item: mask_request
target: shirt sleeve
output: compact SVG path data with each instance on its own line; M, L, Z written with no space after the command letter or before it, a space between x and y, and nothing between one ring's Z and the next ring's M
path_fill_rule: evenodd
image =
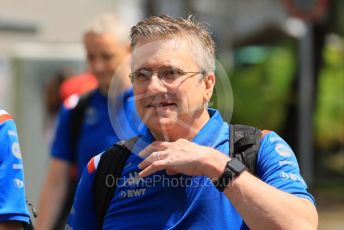
M70 133L71 113L71 109L64 106L63 105L59 113L57 125L55 132L55 134L51 147L51 154L52 158L58 159L70 162L72 162L72 158L70 138L71 134Z
M24 176L22 159L19 144L17 132L15 124L9 114L0 114L0 222L7 221L19 221L27 223L29 222L29 213L26 204L24 181Z
M90 160L88 164L83 173L78 185L72 208L69 216L66 229L75 229L73 230L82 229L98 229L98 225L97 218L95 210L94 201L94 196L92 190L94 179L96 172L96 168L100 158L100 155L97 155Z
M281 190L309 200L313 203L315 203L315 201L311 194L307 190L307 185L301 175L298 163L296 157L294 153L286 142L279 136L274 132L270 132L263 137L258 154L257 171L258 176L265 182Z

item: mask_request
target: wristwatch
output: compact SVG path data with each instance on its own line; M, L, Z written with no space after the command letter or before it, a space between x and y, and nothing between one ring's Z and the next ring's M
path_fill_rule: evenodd
M217 189L221 192L223 192L225 188L233 179L239 175L244 171L247 169L245 165L237 159L235 158L233 158L227 162L225 168L224 172L217 180L213 181L214 184Z

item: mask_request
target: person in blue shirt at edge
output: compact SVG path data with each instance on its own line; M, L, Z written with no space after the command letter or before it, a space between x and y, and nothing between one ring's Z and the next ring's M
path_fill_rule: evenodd
M84 114L79 136L76 153L72 153L72 144L70 139L71 125L71 117L73 110L77 103L78 99L76 95L73 95L65 101L64 105L59 115L55 136L52 144L51 155L51 159L47 175L42 190L39 202L38 212L39 214L36 223L37 230L51 230L59 220L59 215L63 208L63 203L66 197L69 178L74 155L76 154L77 174L77 178L79 178L88 162L93 156L106 149L121 139L126 139L138 134L134 127L138 127L141 122L135 108L134 101L130 99L133 95L131 84L127 76L130 70L129 63L126 67L122 62L130 53L130 46L129 37L130 27L126 26L120 19L110 14L105 14L97 17L86 27L83 38L84 45L86 50L88 66L91 73L95 75L99 83L99 87L94 91L89 101ZM113 95L108 95L112 77L116 84L117 90L114 97L118 95L118 100L123 99L123 103L116 103L121 105L109 118L108 102Z
M5 110L0 110L0 229L2 230L23 229L24 226L29 223L30 216L27 208L25 194L23 165L16 126L12 117Z
M275 132L266 132L261 141L257 162L257 178L244 169L241 163L229 157L229 124L223 121L219 111L206 107L212 95L215 82L215 45L206 28L190 16L186 19L176 19L166 16L153 16L140 22L131 29L131 74L137 111L148 129L136 142L126 163L116 189L104 218L103 229L289 229L317 229L317 213L313 198L307 191L307 186L301 176L295 156L287 144ZM101 153L88 163L78 187L66 229L98 229L98 221L94 206L94 196L92 188ZM222 193L212 182L218 180L234 163L241 168L230 183L226 184Z

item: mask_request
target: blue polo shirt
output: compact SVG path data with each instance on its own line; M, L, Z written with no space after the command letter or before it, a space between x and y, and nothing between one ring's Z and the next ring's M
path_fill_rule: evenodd
M85 111L80 131L76 156L72 153L71 140L71 115L78 101L77 96L71 96L64 104L60 112L55 135L52 145L51 153L53 158L63 160L72 163L75 158L77 165L77 171L81 173L89 161L92 157L110 147L119 140L128 139L139 134L142 126L141 121L136 111L132 88L130 88L114 100L110 100L98 90L93 93Z
M24 179L23 164L19 144L17 132L15 124L11 116L5 110L0 110L0 222L9 221L19 221L27 223L29 222L29 213L27 209L25 196Z
M161 171L143 179L138 177L139 170L138 165L142 160L136 153L155 140L148 130L136 144L125 166L120 179L117 184L118 188L115 192L104 220L103 229L240 229L247 228L240 215L227 197L216 189L208 178L203 176L188 176L184 175L170 176ZM314 202L313 198L307 191L307 187L301 176L295 155L286 143L275 132L270 132L263 137L258 154L257 167L258 177L267 183L279 189ZM94 178L101 154L95 157L89 162L87 170L84 171L83 176L78 188L68 223L73 229L97 229L97 219L94 207L94 197L92 190ZM210 119L191 142L214 148L225 154L229 153L229 125L224 122L220 114L215 110L209 109Z

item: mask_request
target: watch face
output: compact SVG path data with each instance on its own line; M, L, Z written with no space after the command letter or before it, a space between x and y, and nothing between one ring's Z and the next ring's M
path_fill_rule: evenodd
M245 169L246 171L246 167L242 162L241 163L238 159L234 158L228 162L228 167L235 172L235 175L237 175L244 171Z
M246 166L236 158L233 158L229 161L228 161L224 172L220 177L219 179L213 182L216 188L221 192L223 192L227 185L231 182L233 178L237 176L246 169Z

